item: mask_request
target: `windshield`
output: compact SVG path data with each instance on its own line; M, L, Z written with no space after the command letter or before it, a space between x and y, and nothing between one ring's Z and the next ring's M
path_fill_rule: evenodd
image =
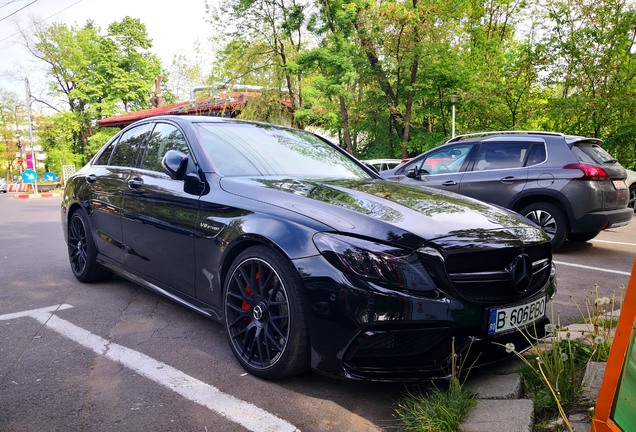
M227 176L289 176L347 178L370 178L369 174L355 162L313 134L299 130L281 128L270 125L245 123L197 123L201 144L208 157L214 164L220 174Z

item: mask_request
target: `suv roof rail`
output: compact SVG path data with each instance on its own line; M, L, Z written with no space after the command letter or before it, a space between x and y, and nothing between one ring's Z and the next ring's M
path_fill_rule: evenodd
M530 134L558 136L562 137L566 136L562 133L554 132L539 131L517 130L510 130L506 131L491 131L481 132L459 135L452 138L447 141L447 143L461 141L461 140L479 136L497 135L516 134Z

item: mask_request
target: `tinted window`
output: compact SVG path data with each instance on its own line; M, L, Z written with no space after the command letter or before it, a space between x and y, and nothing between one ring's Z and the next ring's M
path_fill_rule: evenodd
M526 162L526 166L530 166L538 164L546 160L546 155L545 144L537 144L535 143L532 147L529 154L528 158Z
M531 143L523 142L499 142L495 143L482 143L476 155L474 170L487 170L513 168L522 167L528 155Z
M423 160L416 161L406 168L405 172L415 168L417 172L423 175L432 174L436 174L455 173L460 171L465 161L468 154L472 148L473 144L458 144L444 147L440 149L431 151Z
M312 134L299 130L280 128L269 125L232 123L216 124L198 123L200 142L205 152L221 174L231 176L249 175L266 176L305 176L327 178L368 178L369 176L365 169L330 145Z
M172 125L164 123L157 123L154 129L148 144L142 168L157 171L163 171L161 161L164 155L170 150L176 150L188 155L189 151L187 143L181 131Z
M615 159L604 150L600 145L593 143L578 143L573 146L572 150L575 155L579 161L584 163L603 164L609 162L615 162Z
M149 132L149 124L144 124L126 131L122 136L111 157L110 161L110 165L115 166L124 166L135 167L138 163L140 151L148 138Z
M114 140L104 149L95 162L95 165L108 165L110 157L116 144L119 141L117 140L118 139Z

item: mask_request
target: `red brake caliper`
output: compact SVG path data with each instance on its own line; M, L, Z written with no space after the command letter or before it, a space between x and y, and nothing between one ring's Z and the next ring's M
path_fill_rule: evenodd
M242 301L241 309L245 311L247 311L251 310L251 307L249 303L245 300ZM250 298L253 298L253 293L247 284L246 283L245 289ZM258 281L260 277L260 273L256 272L255 277L256 281ZM251 319L251 317L245 317L244 320L249 322Z

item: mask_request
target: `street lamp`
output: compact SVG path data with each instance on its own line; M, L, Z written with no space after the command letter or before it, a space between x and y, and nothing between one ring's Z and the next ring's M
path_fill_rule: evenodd
M452 138L455 137L455 115L456 111L455 104L456 104L458 100L458 96L456 94L452 94L450 97L450 101L452 105Z

